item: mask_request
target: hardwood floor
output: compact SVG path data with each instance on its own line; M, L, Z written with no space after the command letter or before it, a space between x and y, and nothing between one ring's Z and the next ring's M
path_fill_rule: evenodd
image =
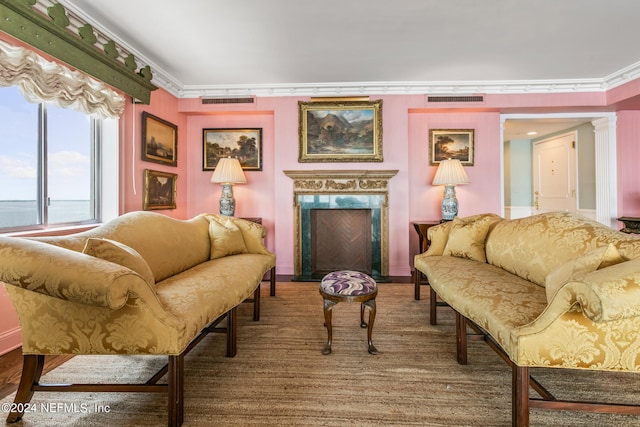
M0 399L1 399L16 391L18 387L21 375L23 358L21 348L18 348L0 356ZM73 357L70 355L55 355L45 357L45 364L43 374L59 366Z

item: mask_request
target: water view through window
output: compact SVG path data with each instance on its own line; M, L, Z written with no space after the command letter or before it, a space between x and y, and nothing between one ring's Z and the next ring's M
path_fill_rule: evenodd
M26 227L88 221L95 219L93 206L95 169L93 165L94 149L93 126L91 117L83 113L50 105L43 106L26 102L16 87L0 88L0 228Z

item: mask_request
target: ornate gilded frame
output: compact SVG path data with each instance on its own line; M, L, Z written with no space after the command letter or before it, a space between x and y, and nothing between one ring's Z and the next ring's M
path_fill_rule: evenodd
M142 141L141 160L171 166L177 166L177 126L165 120L155 116L145 111L142 114L142 133L141 137Z
M443 160L450 159L459 159L464 166L474 166L474 129L430 129L429 133L430 163L431 166L436 166ZM453 146L456 151L450 151L447 146Z
M244 171L262 171L262 128L222 128L220 129L208 128L203 130L203 171L214 171L220 158L230 156L238 159Z
M299 102L299 162L383 162L382 139L382 100L375 101L345 101Z
M163 172L146 169L144 171L144 193L143 210L176 209L177 174Z

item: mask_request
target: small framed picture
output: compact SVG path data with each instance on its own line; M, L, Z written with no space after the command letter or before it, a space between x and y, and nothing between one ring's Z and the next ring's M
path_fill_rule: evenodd
M145 169L144 174L144 195L143 210L176 209L176 191L177 187L176 183L178 175L176 174L157 171L153 170Z
M446 129L431 129L429 133L430 155L430 166L438 165L442 160L451 159L458 159L465 166L474 166L474 129L453 130Z
M262 171L262 128L249 128L239 129L233 128L231 129L203 129L203 170L215 170L220 158L229 157L237 158L243 170L248 171Z
M146 112L142 112L142 143L141 156L142 160L171 166L177 166L177 126L167 121L152 115Z

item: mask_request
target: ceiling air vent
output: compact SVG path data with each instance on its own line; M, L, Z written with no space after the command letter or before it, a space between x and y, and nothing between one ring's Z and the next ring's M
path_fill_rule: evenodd
M432 103L449 103L470 102L484 102L484 97L480 95L475 96L427 96L427 102Z
M202 104L253 104L256 100L252 97L204 97L200 100L202 100Z

